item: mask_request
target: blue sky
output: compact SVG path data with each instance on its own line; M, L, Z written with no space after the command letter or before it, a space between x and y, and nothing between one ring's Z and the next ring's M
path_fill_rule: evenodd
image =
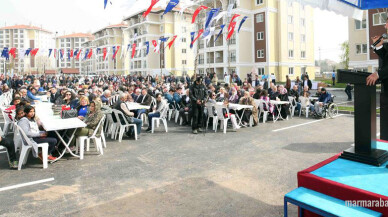
M112 0L112 5L108 4L107 9L103 10L103 0L0 0L0 26L20 24L30 24L42 27L60 35L76 32L92 32L110 24L120 23L127 14L134 1L135 0ZM323 11L316 9L314 18L315 26L315 55L318 60L318 48L321 47L322 51L322 59L330 59L338 61L340 53L339 44L348 39L347 18L327 11Z

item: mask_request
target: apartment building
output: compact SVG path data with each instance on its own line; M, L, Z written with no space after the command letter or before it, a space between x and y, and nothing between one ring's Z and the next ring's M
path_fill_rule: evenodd
M131 49L125 60L125 73L138 74L146 75L148 73L152 75L171 74L178 76L187 74L192 75L194 72L195 49L190 49L190 32L194 30L195 26L191 24L192 13L188 9L182 14L179 13L179 5L172 11L162 16L166 5L166 1L160 1L146 18L141 15L148 9L147 1L138 0L130 11L129 16L124 19L125 23L129 26L124 31L124 45L137 43L136 54L134 58L131 57ZM155 53L152 43L152 39L157 41L163 37L169 37L167 43L161 45L160 52ZM170 50L166 45L176 35L178 36ZM145 42L149 42L149 51L148 56Z
M61 58L57 58L56 63L57 68L61 70L64 69L72 69L72 71L78 74L80 71L79 69L81 68L82 58L80 58L77 60L74 56L69 58L69 53L73 52L73 55L76 50L80 51L82 48L82 43L93 40L94 36L90 34L84 33L74 33L72 34L60 36L56 38L56 46L57 50L62 50L63 48L64 54L64 55L62 59Z
M387 17L387 13L383 12L385 10L379 9L370 10L364 11L363 20L356 20L352 18L349 18L349 24L348 28L349 34L349 66L350 68L363 71L374 72L377 70L379 62L377 54L374 53L372 49L370 49L372 42L371 37L375 36L379 36L387 32L384 27L386 22Z
M48 57L48 49L53 48L54 46L54 40L52 32L49 31L42 28L30 25L16 25L12 26L0 27L0 51L5 47L12 48L17 48L17 53L21 48L26 50L29 48L40 48L36 56L30 56L23 58L19 58L17 54L15 59L11 58L7 61L3 59L0 59L0 73L8 72L12 72L19 74L42 74L46 70L50 70L55 69L55 63L54 59Z
M121 50L119 50L116 58L114 59L112 58L113 54L113 46L120 46L122 50L124 44L123 31L128 26L124 23L119 23L121 24L110 25L101 29L100 29L93 33L95 39L90 43L83 43L83 49L95 48L92 52L96 52L90 60L85 61L82 70L84 74L88 73L105 74L124 74L124 59L120 59ZM104 54L103 53L104 48L106 48L108 53L106 59L103 58ZM98 55L96 50L99 49Z
M241 15L237 23L236 32L242 17L249 16L238 34L237 31L230 40L226 42L227 34L227 27L230 21L231 17L225 17L216 24L216 34L220 31L219 25L226 24L223 35L214 43L215 35L212 37L208 45L201 39L199 49L198 68L200 73L209 72L215 72L220 80L223 78L224 73L228 72L230 73L235 72L242 78L246 78L247 74L253 71L261 75L275 75L278 81L284 81L287 74L292 80L306 72L314 79L314 35L313 10L311 7L302 5L297 2L292 2L273 0L254 0L250 1L234 0L205 0L204 4L213 8L221 8L226 11L229 4L235 4L231 14L239 14ZM200 22L198 29L203 27L203 22Z

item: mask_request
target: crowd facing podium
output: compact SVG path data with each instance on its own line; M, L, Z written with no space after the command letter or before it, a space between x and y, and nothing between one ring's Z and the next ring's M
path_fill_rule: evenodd
M312 93L310 80L307 75L303 75L303 80L296 79L295 84L292 88L288 78L286 85L277 85L275 80L268 81L266 77L259 79L251 74L243 82L236 74L232 75L233 80L232 84L218 82L216 74L207 74L202 81L205 92L205 98L206 108L203 116L193 112L194 98L190 91L196 81L196 77L152 76L131 75L125 76L109 76L103 75L91 77L57 76L10 76L0 75L1 89L0 108L11 121L17 123L33 143L48 143L48 160L56 161L59 137L51 132L45 132L40 119L47 114L35 111L43 103L51 103L58 110L63 118L77 118L85 123L86 127L77 129L73 141L68 141L72 150L76 149L75 144L75 138L83 136L90 136L95 130L103 115L112 113L112 109L119 111L123 114L117 121L115 115L111 115L114 122L128 123L136 126L126 130L125 135L131 138L139 139L144 125L148 125L145 131L151 131L154 118L160 118L164 110L168 110L169 117L174 116L176 122L180 121L182 126L191 125L196 121L193 131L200 132L209 125L209 118L218 121L230 118L234 132L242 127L258 125L261 113L268 113L263 121L271 120L286 119L290 116L302 113L303 108L309 107L309 110L304 109L304 113L313 112L319 113L321 105L332 99L325 89L318 89L317 93ZM14 141L4 136L0 144L10 151L10 166L16 168L18 164L15 153L18 145L12 145L23 141ZM127 103L140 106L138 109L129 108ZM38 150L34 150L35 156L41 158L43 157ZM223 108L217 112L217 106ZM213 129L217 130L213 122ZM208 109L212 110L211 115ZM100 133L104 133L101 128Z

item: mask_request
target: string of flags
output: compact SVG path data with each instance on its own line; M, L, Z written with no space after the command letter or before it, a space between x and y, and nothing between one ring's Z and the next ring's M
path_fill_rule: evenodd
M46 55L50 58L65 60L63 58L81 60L86 60L98 57L101 53L105 62L110 55L114 61L117 58L126 58L131 51L131 58L135 58L136 52L142 50L144 46L146 47L145 51L145 55L149 55L150 45L152 43L154 53L159 53L162 45L168 44L161 49L171 48L178 37L178 34L170 38L168 37L162 37L157 40L147 41L141 44L134 43L127 45L126 50L123 46L101 47L85 49L69 49L65 51L64 49L43 49L35 48L21 49L4 47L0 53L2 58L8 60L11 58L16 59L16 55L20 59L26 58L30 56L35 57L39 52L42 56ZM192 18L192 23L195 23L197 17L201 11L206 11L206 20L204 24L204 29L201 29L196 32L190 32L191 39L190 48L192 49L196 41L202 36L202 39L208 44L211 38L216 32L216 27L212 26L225 16L230 17L232 13L233 4L228 6L227 11L221 11L221 8L210 8L206 6L200 5L196 8ZM226 40L230 40L234 33L237 23L237 19L242 15L238 14L234 14L229 22L227 30L228 31ZM163 15L167 14L180 4L180 0L170 0L166 7ZM180 11L181 15L188 8L197 5L197 2L191 1L189 3L185 2ZM151 6L143 13L143 17L147 17L159 0L151 0ZM219 25L219 31L214 41L217 41L223 33L225 28L226 24ZM239 25L237 32L240 32L241 28L248 18L248 16L244 16ZM106 7L108 0L104 0L104 9ZM137 40L137 34L134 35L133 41ZM142 52L138 52L138 56L140 56Z

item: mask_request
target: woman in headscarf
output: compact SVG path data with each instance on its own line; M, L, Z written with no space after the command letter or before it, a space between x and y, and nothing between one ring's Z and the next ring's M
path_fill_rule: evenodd
M278 98L279 98L280 102L281 101L289 102L287 89L282 85L280 85L278 90L279 94ZM280 107L282 107L281 111L281 115L283 119L286 119L289 113L290 113L289 108L289 104L284 104Z
M236 88L232 87L231 90L231 96L230 96L228 101L230 102L228 103L233 103L235 104L239 102L239 98Z
M244 95L240 100L239 104L244 105L249 105L253 106L252 110L250 110L246 109L242 118L243 122L249 123L250 115L254 116L253 117L254 122L253 125L256 126L258 122L258 112L256 104L253 98L251 97L249 92L245 91L244 94Z
M76 137L85 136L92 136L92 135L98 124L103 117L103 114L101 110L101 103L100 103L96 101L92 101L89 106L88 112L86 116L82 119L87 126L86 127L77 129L75 136L72 141L71 146L75 146L75 139ZM96 134L97 137L100 136L102 129L102 125L101 125L99 130Z

